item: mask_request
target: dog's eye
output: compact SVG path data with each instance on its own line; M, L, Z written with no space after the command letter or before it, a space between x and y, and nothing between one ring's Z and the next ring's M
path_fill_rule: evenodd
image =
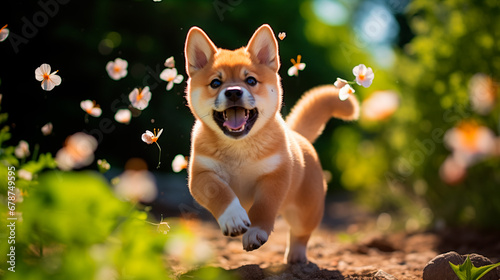
M251 77L247 77L245 81L248 85L253 86L255 86L257 84L257 80L254 77L250 76Z
M222 81L218 79L213 79L210 84L210 87L214 89L220 87L222 85Z

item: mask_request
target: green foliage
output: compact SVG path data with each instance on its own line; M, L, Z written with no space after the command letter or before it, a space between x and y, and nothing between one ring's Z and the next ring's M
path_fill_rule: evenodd
M37 186L19 206L24 221L18 223L16 239L16 250L18 262L15 273L9 274L10 279L108 279L114 276L118 279L163 279L168 276L162 260L166 235L158 233L155 227L145 222L146 213L136 210L133 205L119 200L115 197L105 179L96 172L66 172L53 171L41 175Z
M500 57L500 48L493 43L500 40L500 31L490 27L500 25L500 3L493 1L475 1L469 0L437 1L417 0L410 3L405 15L415 36L408 44L396 49L397 58L392 69L385 71L370 63L368 58L361 62L375 69L375 81L370 89L358 92L360 99L364 99L365 92L377 90L395 90L400 92L401 102L399 109L390 119L376 122L360 119L359 126L353 125L337 128L330 138L332 162L339 171L340 181L347 189L356 191L358 200L364 205L379 212L386 211L403 220L411 220L408 224L410 229L430 227L433 222L441 221L448 225L469 225L486 228L499 227L494 218L500 216L500 177L497 172L500 168L500 158L491 157L469 168L465 179L456 185L448 185L440 179L439 169L451 152L445 147L444 136L446 132L464 120L472 119L493 130L498 138L498 132L500 109L497 92L497 104L489 114L481 115L472 110L469 100L469 82L472 76L478 73L484 73L499 81L500 65L496 57ZM315 20L309 20L314 27L310 30L321 29L314 38L322 43L338 48L343 45L353 52L348 58L336 60L337 65L348 68L343 64L350 61L350 68L358 62L354 52L367 52L368 50L353 47L356 37L355 32L348 33L341 27L336 27L336 35L320 35L333 28L323 26ZM343 53L340 49L336 49L337 56Z
M481 278L485 275L490 271L499 266L500 266L500 263L479 267L475 267L472 263L469 257L468 255L464 263L460 265L456 265L450 262L449 263L451 267L460 280L477 280Z

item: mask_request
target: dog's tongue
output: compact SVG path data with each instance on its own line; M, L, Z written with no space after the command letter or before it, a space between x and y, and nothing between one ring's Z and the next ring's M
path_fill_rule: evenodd
M224 126L229 128L232 130L237 130L241 128L246 122L245 111L246 111L244 108L240 107L235 107L233 108L227 109L225 112L227 119L223 124Z

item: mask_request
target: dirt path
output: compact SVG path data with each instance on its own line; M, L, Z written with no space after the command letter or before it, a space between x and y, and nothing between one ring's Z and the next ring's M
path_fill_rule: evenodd
M359 221L350 224L351 230L346 230L348 222L343 229L328 227L326 222L312 235L308 250L309 264L303 265L287 266L283 264L288 229L286 223L281 218L277 219L274 231L266 244L256 251L247 252L242 249L241 238L224 237L215 221L202 221L198 219L192 219L187 223L193 232L196 232L201 244L209 247L212 255L211 259L201 267L187 266L171 255L168 259L169 265L173 270L175 276L181 279L207 279L205 275L211 275L218 272L228 272L235 277L227 279L373 279L422 279L423 269L429 260L442 253L453 250L461 254L478 253L488 257L495 263L500 261L500 234L496 232L479 232L464 230L446 231L439 233L416 233L412 234L400 233L381 234L366 224L366 217ZM353 220L349 213L344 213L345 217L335 217L335 219L346 218ZM355 232L350 235L345 232ZM374 221L373 217L367 219ZM336 211L342 215L342 211ZM209 279L221 279L216 277Z
M338 233L325 228L318 229L310 240L308 254L311 264L288 267L283 264L283 258L286 245L287 225L282 219L278 219L273 233L266 244L258 250L251 252L247 252L242 249L241 238L232 238L223 236L216 224L209 222L189 222L192 230L199 233L203 243L209 245L215 257L201 269L209 270L215 267L234 272L241 279L391 279L389 274L398 279L422 279L422 270L426 263L438 254L435 249L437 240L436 236L432 234L418 234L411 236L395 235L388 237L368 237L356 244L339 241ZM170 258L170 264L174 270L175 274L180 275L195 268L182 265L174 258ZM193 272L183 276L183 279L193 279ZM377 273L382 276L385 271L386 277L374 277Z

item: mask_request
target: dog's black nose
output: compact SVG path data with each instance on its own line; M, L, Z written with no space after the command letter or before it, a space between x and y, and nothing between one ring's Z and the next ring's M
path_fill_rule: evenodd
M231 101L235 102L239 100L242 97L243 93L242 89L239 87L229 87L231 88L227 88L225 92L225 96Z

